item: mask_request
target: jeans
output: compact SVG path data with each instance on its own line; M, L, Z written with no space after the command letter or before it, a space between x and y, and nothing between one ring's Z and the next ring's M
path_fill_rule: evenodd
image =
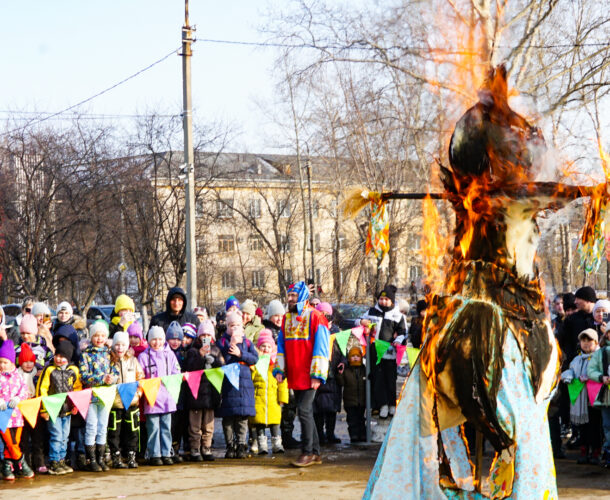
M601 411L602 421L602 425L604 437L603 450L608 454L610 454L610 407L598 407Z
M301 425L301 429L302 453L308 455L312 454L320 455L320 450L319 439L313 416L313 402L316 390L311 389L306 390L294 390L295 398L299 420Z
M97 444L102 445L106 444L108 420L110 411L110 407L106 407L100 402L96 403L91 403L89 407L86 419L85 434L85 445L89 446Z
M57 417L53 423L50 419L48 422L48 427L50 436L49 443L49 459L52 461L59 461L65 458L66 455L69 437L71 416L69 415L64 417Z
M169 457L172 455L172 436L171 431L172 413L166 413L162 414L146 414L146 426L148 435L147 446L148 458Z

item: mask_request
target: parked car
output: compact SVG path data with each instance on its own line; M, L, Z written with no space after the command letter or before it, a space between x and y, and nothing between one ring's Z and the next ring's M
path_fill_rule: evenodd
M333 310L333 323L337 325L341 330L345 330L353 328L357 326L356 321L363 317L369 309L369 306L357 304L332 304Z
M102 319L109 323L112 313L114 309L114 304L108 305L93 305L89 307L87 314L87 323L88 327L92 322L99 319Z

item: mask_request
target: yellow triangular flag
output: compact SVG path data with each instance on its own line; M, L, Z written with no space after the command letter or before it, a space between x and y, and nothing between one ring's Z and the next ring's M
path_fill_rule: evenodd
M144 379L139 381L147 401L150 406L154 406L160 387L161 383L161 378L157 377L156 378Z
M37 398L23 400L18 403L18 407L24 417L30 425L31 427L35 427L42 400L42 397L35 397Z

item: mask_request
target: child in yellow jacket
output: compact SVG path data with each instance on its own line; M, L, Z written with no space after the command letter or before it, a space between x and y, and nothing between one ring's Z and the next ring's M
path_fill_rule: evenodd
M252 369L252 375L255 393L255 402L256 416L250 418L250 424L256 431L259 454L268 454L268 449L267 439L265 431L268 426L271 433L272 453L283 453L280 425L281 417L281 405L288 403L289 393L286 378L279 384L272 373L277 349L270 330L264 329L259 334L257 341L257 349L261 356L267 355L271 359L265 376L259 372L254 365Z

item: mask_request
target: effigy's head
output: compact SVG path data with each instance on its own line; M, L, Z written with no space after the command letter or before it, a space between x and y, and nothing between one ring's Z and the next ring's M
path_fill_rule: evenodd
M545 150L544 139L539 129L529 124L526 119L512 110L508 104L507 78L505 66L500 66L491 69L483 86L479 92L479 102L465 112L457 123L450 142L449 157L452 173L445 172L443 182L450 191L465 191L473 180L490 187L526 182L533 180ZM448 174L454 179L446 179Z

